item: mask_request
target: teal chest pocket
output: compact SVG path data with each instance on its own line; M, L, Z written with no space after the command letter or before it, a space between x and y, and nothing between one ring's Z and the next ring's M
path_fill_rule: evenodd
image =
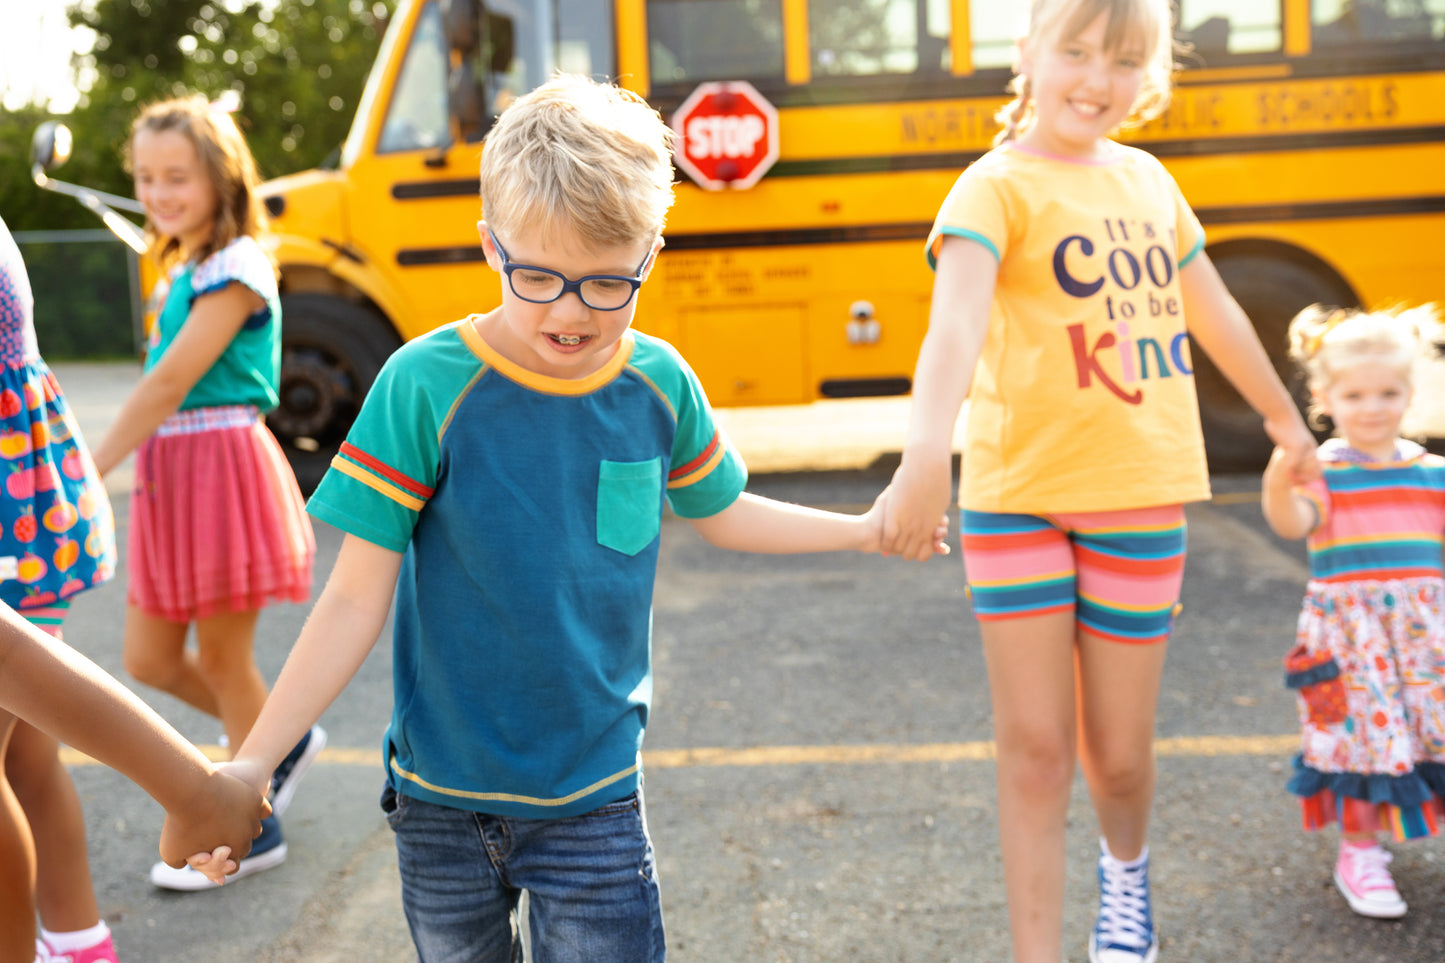
M617 462L604 460L600 464L597 509L597 540L600 545L630 556L635 555L648 546L658 535L660 527L663 469L661 457L642 462Z

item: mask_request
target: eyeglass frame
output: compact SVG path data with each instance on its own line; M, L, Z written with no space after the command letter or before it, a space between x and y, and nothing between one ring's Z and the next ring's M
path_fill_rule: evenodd
M632 303L643 281L645 272L656 253L650 249L634 276L606 275L590 275L574 280L555 270L539 266L513 262L489 225L486 232L501 260L501 271L506 276L508 285L516 297L533 304L551 304L570 292L575 293L580 301L591 310L602 311L617 311L625 308ZM561 279L562 287L555 297L545 300L539 300L522 295L514 286L512 274L519 269L537 272ZM587 301L581 290L583 284L591 280L621 281L629 284L631 290L626 300L616 307L597 307Z

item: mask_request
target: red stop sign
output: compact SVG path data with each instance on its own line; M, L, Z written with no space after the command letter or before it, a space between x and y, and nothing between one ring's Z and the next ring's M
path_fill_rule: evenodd
M775 108L746 81L701 83L673 114L672 127L676 136L676 163L699 184L708 190L720 190L726 187L745 189L756 183L779 157L778 115Z

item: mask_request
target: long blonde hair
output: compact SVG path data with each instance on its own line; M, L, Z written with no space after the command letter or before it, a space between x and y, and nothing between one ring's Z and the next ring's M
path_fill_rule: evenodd
M146 107L134 122L125 152L126 170L133 173L133 148L136 135L142 132L176 131L192 142L216 195L216 208L211 236L195 251L184 252L197 263L243 236L257 236L265 230L267 221L263 205L257 193L260 182L258 169L244 137L229 113L213 106L204 96L194 95L157 102ZM182 255L180 239L160 234L147 224L151 253L163 268L167 268Z
M1352 365L1367 361L1379 361L1396 367L1407 384L1411 381L1412 368L1421 348L1424 333L1439 323L1433 304L1410 308L1391 308L1369 312L1331 307L1317 304L1304 309L1292 319L1288 331L1290 356L1303 371L1312 394L1317 395L1327 390L1339 373ZM1322 412L1317 402L1310 405L1308 412L1311 425L1320 429Z
M1138 95L1122 127L1127 128L1140 125L1161 114L1169 102L1176 50L1172 34L1173 11L1170 0L1032 0L1026 41L1034 48L1053 40L1074 38L1080 34L1101 15L1106 15L1105 49L1115 51L1127 40L1137 39L1143 42L1146 53L1144 78ZM1008 88L1016 97L998 112L996 119L1002 128L994 141L995 146L1017 138L1035 119L1029 76L1017 71Z

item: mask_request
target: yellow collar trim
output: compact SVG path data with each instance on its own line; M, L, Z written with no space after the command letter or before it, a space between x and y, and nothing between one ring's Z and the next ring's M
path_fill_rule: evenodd
M503 356L484 340L474 324L482 316L474 315L464 320L458 327L463 341L481 360L510 380L541 393L578 396L590 393L614 380L627 367L635 343L633 332L629 329L619 342L613 355L601 368L581 378L558 378L531 371Z

